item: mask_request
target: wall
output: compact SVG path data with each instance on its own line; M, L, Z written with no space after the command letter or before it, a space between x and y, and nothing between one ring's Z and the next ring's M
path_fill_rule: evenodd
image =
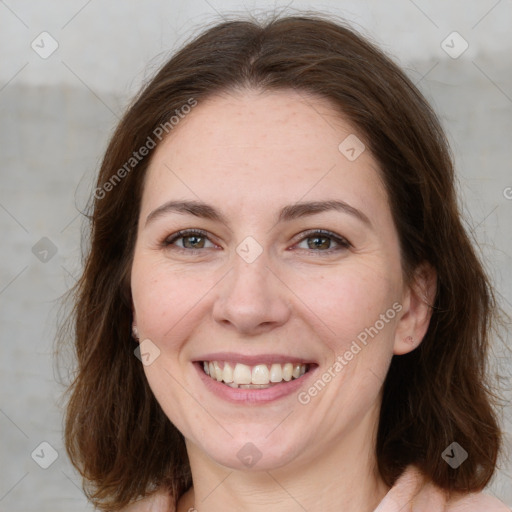
M85 207L106 142L131 95L169 54L204 24L237 11L259 12L275 6L292 14L295 9L318 9L342 15L394 56L432 102L448 132L457 163L458 177L466 217L494 278L502 305L510 313L512 305L512 240L509 223L512 215L512 144L512 70L510 58L512 47L512 1L409 1L405 0L316 2L165 1L129 2L92 0L40 2L5 0L0 3L0 227L4 240L0 268L0 320L2 339L0 402L0 428L2 433L0 477L0 510L53 512L90 509L80 489L80 481L67 460L62 443L61 388L56 380L52 354L60 298L80 274L80 232L84 218L79 211ZM489 491L512 505L512 464L505 462ZM495 348L501 383L510 390L510 359L500 345ZM509 404L505 409L508 448L512 436L512 412Z

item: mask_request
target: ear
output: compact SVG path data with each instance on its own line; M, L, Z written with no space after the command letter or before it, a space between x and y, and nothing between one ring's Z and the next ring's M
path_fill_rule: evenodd
M405 286L402 304L402 316L398 322L395 334L395 340L393 353L396 355L402 355L410 352L419 346L427 331L430 322L432 311L432 306L434 302L437 290L437 274L434 268L428 263L423 263L415 270L413 278L410 284Z
M139 341L139 334L137 326L137 318L135 308L132 299L131 303L132 307L132 336L135 340Z

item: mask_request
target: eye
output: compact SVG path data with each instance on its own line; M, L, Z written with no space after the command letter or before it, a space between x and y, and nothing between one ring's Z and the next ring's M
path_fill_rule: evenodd
M313 230L303 234L303 235L296 247L318 253L331 253L350 248L352 246L348 240L327 230ZM164 239L160 244L165 248L172 248L187 252L193 252L217 247L209 238L207 232L199 229L182 230L175 233Z
M329 231L323 230L315 230L305 233L297 246L301 249L311 250L315 252L329 253L347 249L353 246L344 238ZM301 248L301 244L306 244L303 246ZM333 249L333 243L335 246Z
M165 247L175 246L177 249L190 252L191 251L210 248L215 246L209 239L206 231L194 229L196 230L183 230L177 232L163 240L162 246Z

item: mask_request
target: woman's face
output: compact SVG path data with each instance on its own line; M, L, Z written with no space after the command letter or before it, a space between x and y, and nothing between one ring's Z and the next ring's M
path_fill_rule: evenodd
M155 151L147 173L143 195L131 279L135 323L139 332L147 380L166 414L187 439L187 446L227 467L269 469L291 464L309 464L321 454L333 453L343 440L370 445L378 419L380 392L391 358L404 337L412 333L406 331L409 292L403 282L398 239L376 161L357 138L357 134L323 99L290 91L264 92L249 91L214 97L199 104L174 128L171 135Z

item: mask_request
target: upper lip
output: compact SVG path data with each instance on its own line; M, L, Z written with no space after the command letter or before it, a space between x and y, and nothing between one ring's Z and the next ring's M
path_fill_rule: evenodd
M199 357L195 358L195 362L202 362L206 361L210 362L215 361L220 361L232 363L241 363L250 366L254 366L260 364L283 364L287 363L300 364L310 364L315 362L311 359L307 359L289 355L281 354L265 354L251 355L229 352L218 352L205 354Z

